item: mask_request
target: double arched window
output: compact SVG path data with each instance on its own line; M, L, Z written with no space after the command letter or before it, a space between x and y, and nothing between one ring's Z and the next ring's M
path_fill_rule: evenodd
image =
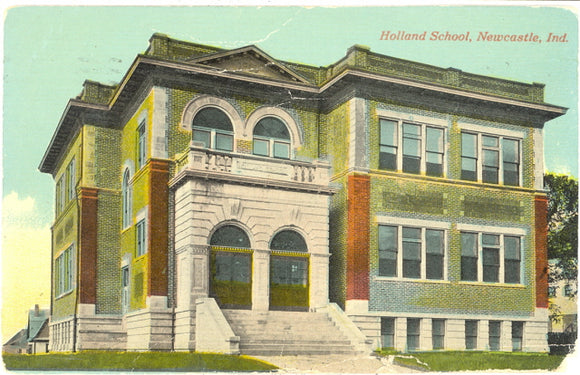
M233 151L233 127L230 119L225 112L215 107L205 107L198 111L192 121L193 135L193 141L202 143L205 147L225 151Z
M269 116L263 118L255 125L253 133L253 153L257 155L288 159L290 156L291 144L290 135L287 126L283 121L276 117Z
M129 227L132 223L132 190L130 184L130 173L129 169L125 169L123 176L122 185L122 210L123 208L122 217L122 224L123 228Z

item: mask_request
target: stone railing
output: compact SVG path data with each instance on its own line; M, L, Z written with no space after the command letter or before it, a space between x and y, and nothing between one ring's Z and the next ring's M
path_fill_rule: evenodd
M324 161L316 160L309 162L295 160L281 159L229 152L224 152L191 145L189 152L176 160L175 176L185 170L196 172L208 172L231 176L231 178L242 177L257 179L270 180L328 186L329 180L330 164Z

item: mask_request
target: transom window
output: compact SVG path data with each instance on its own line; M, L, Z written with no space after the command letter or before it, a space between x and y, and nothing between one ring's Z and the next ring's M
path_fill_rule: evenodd
M398 226L379 225L378 229L379 251L379 276L398 277L418 279L428 279L441 280L445 278L445 232L441 230Z
M212 236L210 240L210 245L213 246L231 247L240 248L250 248L250 241L246 233L240 228L236 226L232 225L225 225L216 230Z
M398 120L380 119L379 164L379 169L390 170L401 170L406 173L423 174L430 176L442 177L444 173L444 129L424 124L415 124Z
M298 233L292 230L283 230L276 234L273 238L270 245L270 249L273 250L291 251L300 252L307 252L307 246L305 241L303 237Z
M231 121L224 111L214 107L207 107L200 110L195 116L192 122L193 134L193 141L202 143L203 147L226 151L233 151L233 127Z
M520 140L498 136L467 132L462 132L462 167L461 178L465 180L480 181L486 183L501 184L515 186L520 186L520 168L521 163L520 154Z
M257 155L288 159L290 156L290 136L285 123L276 117L265 117L258 121L254 128L253 139L253 153Z
M475 281L509 283L519 284L521 281L521 238L516 236L511 236L500 234L493 234L462 232L461 235L461 280L468 281Z

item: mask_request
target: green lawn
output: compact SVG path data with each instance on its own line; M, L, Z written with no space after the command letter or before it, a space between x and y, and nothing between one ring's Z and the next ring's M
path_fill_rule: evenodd
M68 353L28 355L12 355L4 354L3 357L6 368L10 370L88 370L92 369L107 370L155 370L194 371L270 371L278 368L274 365L250 357L242 356L205 353L159 352L122 352L86 351L77 353Z
M426 352L407 354L396 354L395 359L396 363L409 366L420 367L432 371L440 371L444 372L457 371L474 371L495 369L532 370L553 370L557 369L565 357L560 355L551 355L540 353L517 353L495 352L474 352L452 351L446 351L444 352ZM393 355L392 351L382 351L378 354L385 355Z

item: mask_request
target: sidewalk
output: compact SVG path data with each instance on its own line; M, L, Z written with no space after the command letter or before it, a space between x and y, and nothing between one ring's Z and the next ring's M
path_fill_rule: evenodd
M285 373L299 374L308 373L328 373L339 374L343 373L372 374L397 373L417 373L421 371L399 366L393 364L386 358L382 358L372 355L346 356L344 355L322 355L304 356L300 355L298 356L257 356L256 358L266 361L281 368L276 372Z

